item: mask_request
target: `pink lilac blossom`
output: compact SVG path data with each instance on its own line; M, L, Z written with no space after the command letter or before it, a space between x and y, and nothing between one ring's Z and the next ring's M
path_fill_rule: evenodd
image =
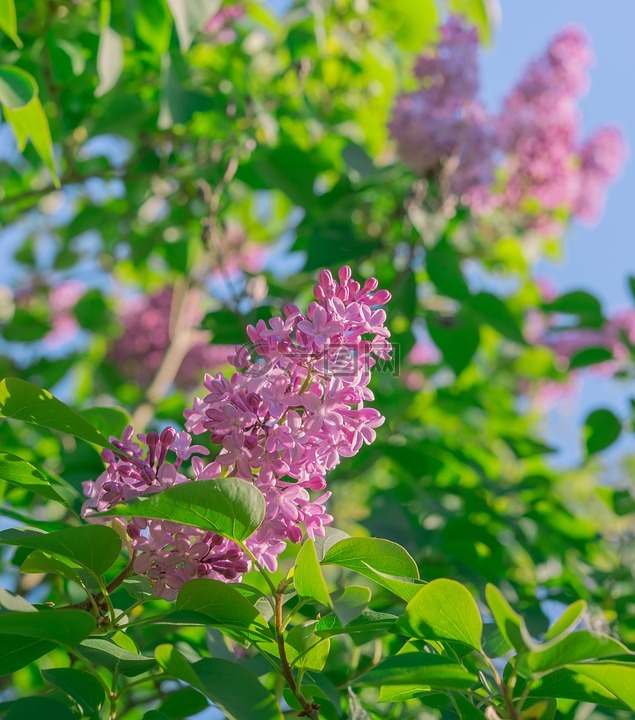
M145 296L139 296L128 300L120 315L124 333L112 344L108 357L126 377L141 385L147 385L161 365L170 341L170 319L173 293L171 288L164 288L158 292ZM191 387L200 381L204 371L222 366L233 352L233 346L209 344L209 334L198 331L198 336L185 356L180 366L176 381L180 387ZM199 292L190 290L185 314L182 320L195 328L203 318Z
M497 210L497 216L541 235L560 234L567 217L574 217L587 224L595 223L601 214L608 185L618 177L628 152L622 133L611 127L600 128L586 143L581 144L579 101L589 87L588 70L594 58L586 35L576 27L566 28L553 39L544 53L531 63L506 98L499 117L489 117L478 100L479 79L477 59L478 42L475 29L467 27L459 18L452 16L441 28L440 39L435 49L420 56L413 72L421 85L418 90L398 95L389 128L401 159L420 175L437 179L443 196L457 197L477 215L482 216Z
M236 39L236 32L231 26L232 22L242 17L245 13L245 8L240 4L222 7L203 25L203 30L214 38L218 44L228 44L232 42Z
M520 206L526 198L534 198L547 210L570 207L575 199L578 186L578 171L576 156L580 124L578 101L588 86L588 70L593 58L586 36L576 27L566 29L554 38L545 53L530 64L515 87L505 100L498 127L500 145L505 155L506 182L504 189L504 200L507 205Z
M618 311L601 329L568 329L547 332L542 340L547 345L553 349L560 357L569 360L578 353L589 348L605 348L611 352L614 360L599 364L607 371L611 370L630 359L630 350L627 343L635 344L635 311L629 310Z
M102 458L107 465L106 469L96 480L82 483L87 498L82 509L83 516L90 521L93 514L107 510L117 504L131 499L158 493L168 488L191 480L179 471L184 461L191 460L196 480L217 478L220 473L220 466L214 462L206 464L200 456L210 454L205 446L191 445L191 435L168 426L159 434L153 431L137 438L146 448L133 440L133 429L129 425L121 439L109 438L119 454L108 449L102 450ZM153 582L156 595L172 601L180 588L187 580L198 577L207 577L225 581L238 580L249 567L241 549L233 542L214 533L173 522L135 518L126 524L126 530L135 551L134 569L137 574L145 574Z
M441 28L439 41L434 51L420 55L415 68L415 75L422 86L416 91L398 96L389 128L401 159L416 172L423 175L439 170L447 177L450 190L468 204L479 201L484 197L484 190L492 181L492 153L495 145L487 114L476 98L479 85L477 57L478 39L476 30L465 25L458 16L452 16Z
M207 375L204 383L207 393L184 412L187 432L178 433L172 428L139 436L147 451L134 441L132 428L127 429L122 440L110 439L119 454L106 449L102 456L108 467L97 480L84 483L86 502L82 511L86 518L129 499L158 492L179 483L218 478L231 482L232 477L250 481L262 492L266 502L265 520L246 544L257 560L272 571L287 542L299 543L305 534L315 539L333 519L324 508L331 492L326 491L325 475L345 457L354 456L364 444L372 443L384 418L366 404L374 398L368 386L377 359L389 360L391 351L385 311L380 307L390 300L389 292L377 289L377 281L371 278L362 286L351 277L351 268L343 267L336 280L328 270L321 271L306 316L294 305L285 306L284 316L246 328L252 347L236 347L232 362L237 370L231 378ZM210 577L227 581L238 580L250 567L249 560L235 544L212 533L170 522L136 519L125 526L137 555L134 569L152 579L157 595L172 600L185 581L194 577ZM223 449L211 463L202 458L209 453L203 445L192 445L191 434L206 434ZM181 472L186 461L191 464L193 480Z
M577 27L568 27L554 38L543 55L532 62L505 101L498 123L498 142L504 155L503 168L505 179L499 203L505 207L522 208L528 199L538 201L540 208L534 220L536 228L551 232L559 225L548 213L561 210L588 224L596 222L602 212L607 186L618 177L627 154L627 146L620 132L612 127L601 128L586 142L580 146L580 116L578 103L589 87L588 70L594 58L586 35Z
M74 338L79 331L80 327L72 311L76 304L86 292L87 288L80 280L68 279L50 288L48 303L51 314L52 322L51 330L43 337L44 344L50 348L57 348Z
M333 519L323 510L329 491L312 498L311 493L325 490L325 474L339 463L341 457L350 457L375 439L375 429L385 421L378 411L365 405L374 398L368 386L375 358L388 359L391 351L383 306L390 298L389 292L377 289L377 280L367 280L363 287L351 278L350 268L343 267L337 281L328 270L321 271L306 317L294 304L284 307L284 316L246 328L253 349L239 348L232 360L237 370L230 380L221 375L205 377L206 397L195 399L193 408L186 411L186 429L194 434L209 433L212 441L223 446L216 461L234 476L253 481L267 499L266 519L248 544L257 559L271 570L277 566L277 557L287 541L298 542L302 536L301 525L310 537L324 534L324 527Z
M590 225L598 221L603 212L608 185L618 179L628 154L628 147L623 135L618 128L608 126L599 129L585 142L579 152L580 167L579 172L579 186L574 205L574 214L583 222Z

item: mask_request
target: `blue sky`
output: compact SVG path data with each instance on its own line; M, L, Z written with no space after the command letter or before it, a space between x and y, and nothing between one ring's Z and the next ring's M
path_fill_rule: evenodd
M603 124L616 124L622 127L631 146L631 158L621 178L610 188L605 215L595 228L574 225L566 236L564 258L559 264L542 262L540 273L552 279L560 290L585 289L595 293L610 312L630 304L626 280L627 274L635 274L635 234L631 217L635 196L635 97L633 90L632 70L635 66L635 47L632 30L635 20L635 2L624 0L607 4L593 0L501 0L502 20L492 48L484 51L482 58L483 97L490 110L498 108L502 98L515 81L528 61L543 50L551 37L568 24L578 24L589 34L597 60L591 72L591 88L581 105L585 134ZM579 396L561 404L551 412L544 429L544 435L562 449L558 461L567 464L577 461L581 449L580 424L589 411L598 407L606 407L625 414L628 404L626 387L590 374L584 382ZM608 457L616 462L626 452L635 450L633 435L629 433L613 448Z

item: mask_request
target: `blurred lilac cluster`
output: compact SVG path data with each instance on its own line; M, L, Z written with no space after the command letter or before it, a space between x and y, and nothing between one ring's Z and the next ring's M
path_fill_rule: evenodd
M603 371L615 371L629 360L631 356L629 345L635 345L635 310L627 309L618 312L599 329L566 329L546 332L542 338L542 342L552 348L559 357L569 360L582 351L593 348L602 348L610 351L613 359L596 366Z
M306 316L294 305L285 306L284 317L247 327L252 347L238 347L232 361L237 370L229 380L221 374L205 377L206 397L195 399L193 408L185 411L187 432L177 433L172 427L138 436L146 451L133 438L133 429L128 427L122 440L110 439L117 452L105 450L102 456L108 467L97 480L84 483L84 516L88 518L126 500L163 491L173 485L193 481L181 471L183 462L190 461L194 481L220 478L231 483L231 477L253 482L266 499L265 520L246 544L257 560L273 571L277 566L277 558L288 542L300 542L305 531L309 537L324 535L324 527L333 520L323 507L331 494L325 491L325 474L339 463L341 457L350 457L375 439L375 429L385 421L378 411L365 405L374 398L368 386L376 358L388 359L391 349L383 306L391 296L371 278L362 286L352 279L350 267L343 267L337 281L328 270L322 271ZM153 581L157 595L171 600L185 581L196 576L235 581L249 568L248 558L236 544L213 533L166 521L134 519L125 526L137 555L133 568ZM212 442L223 446L215 460L207 463L201 458L210 452L203 445L192 445L191 434L209 433Z
M216 43L224 45L233 42L236 38L236 32L232 26L233 21L237 20L244 16L245 12L244 6L240 4L223 6L204 24L203 28L204 32L213 37Z
M123 326L123 334L112 344L108 357L124 376L143 386L148 384L161 365L170 342L170 327L173 290L168 287L152 294L137 296L127 301L119 316ZM188 388L199 382L205 370L216 368L226 363L228 357L233 351L233 346L209 344L209 334L201 331L192 331L194 337L190 349L186 352L176 377L177 385ZM192 328L197 327L203 317L200 293L196 290L190 290L184 302L185 306L178 321Z
M490 119L477 99L479 80L477 61L478 37L475 29L465 26L459 17L453 16L441 29L439 42L434 51L422 54L418 59L414 72L421 86L415 92L398 96L390 125L390 131L397 144L400 157L421 176L440 169L443 177L448 181L451 192L474 202L482 195L483 188L491 184L493 177L492 157L494 142Z
M530 227L548 232L555 228L556 213L573 216L588 224L597 221L602 211L607 187L619 174L628 152L623 135L614 127L602 127L583 143L580 138L579 101L588 88L588 69L594 59L588 40L580 29L567 28L554 38L544 53L531 63L504 101L501 113L495 117L488 116L476 99L478 91L477 37L474 29L466 27L458 17L451 17L443 27L435 51L421 56L414 70L422 88L397 98L390 128L401 159L420 175L435 172L461 202L477 213L498 209L523 213Z
M67 279L51 287L48 298L48 303L51 316L51 328L43 339L46 347L52 349L62 346L74 338L79 331L80 327L74 314L73 309L86 292L88 288L81 281L74 279Z

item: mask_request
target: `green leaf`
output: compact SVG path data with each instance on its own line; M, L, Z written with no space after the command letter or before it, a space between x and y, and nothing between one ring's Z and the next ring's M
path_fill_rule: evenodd
M31 75L18 67L2 65L0 68L0 104L6 109L18 109L27 105L38 93L38 87L35 81ZM7 0L0 0L0 27L2 27L2 5L6 4Z
M94 676L85 671L72 668L51 668L42 670L42 675L46 681L67 695L78 705L82 717L90 717L98 713L106 698L103 687Z
M15 486L37 494L45 498L62 504L69 508L70 504L60 495L56 491L41 473L32 465L16 455L0 451L0 479Z
M295 626L287 634L285 640L287 656L291 666L320 672L325 668L330 649L330 640L326 637L316 635L318 621Z
M316 627L316 634L320 637L329 637L340 634L350 634L362 633L366 636L378 634L383 636L388 631L393 630L397 620L397 616L391 614L378 612L370 610L365 610L347 624L343 625L336 614L330 614L320 618Z
M24 149L29 138L36 152L51 174L55 186L60 188L60 184L56 169L53 151L53 144L47 117L45 113L39 97L35 96L26 105L13 109L6 107L4 111L5 120L11 125L14 132L17 146L21 153Z
M548 646L543 649L531 652L527 657L527 661L530 668L537 673L542 673L548 670L583 661L631 654L627 647L615 639L608 636L598 635L586 630L580 630L564 636L551 642Z
M621 433L622 428L620 420L609 409L598 409L589 414L586 419L584 432L585 438L586 448L588 455L593 455L607 448L617 440Z
M585 600L578 600L567 607L559 618L552 624L543 637L543 643L552 640L573 629L579 622L587 607Z
M378 6L385 14L382 26L403 50L419 52L433 37L438 20L437 7L433 0L393 0L392 2Z
M161 645L155 651L157 660L165 671L200 690L231 720L282 720L282 712L273 695L261 685L256 676L241 665L226 660L214 659L204 659L192 664L170 645Z
M21 595L17 595L5 589L0 587L0 612L8 611L27 612L37 612L37 609Z
M73 313L81 327L91 331L105 327L108 320L108 307L101 291L93 289L87 292L78 300L73 309ZM121 413L126 412L113 407Z
M17 378L6 378L0 382L0 416L24 421L48 428L67 433L91 443L104 447L110 446L108 440L100 433L85 419L45 390Z
M456 252L446 239L441 239L434 247L427 250L426 255L426 268L432 281L441 294L459 300L464 300L470 296L470 291L463 275Z
M555 720L556 714L558 707L558 700L551 698L546 699L542 699L534 703L527 703L521 715L521 720Z
M159 56L168 51L172 27L172 20L164 0L141 0L136 7L134 20L137 36Z
M120 438L124 430L131 420L128 412L122 408L116 407L91 407L82 410L82 416L88 420L96 429L106 437L114 436Z
M14 0L0 0L0 28L20 49L23 45L18 35L17 22L17 18Z
M458 641L478 650L481 648L482 620L475 599L465 587L456 581L445 579L437 579L422 587L417 594L408 604L404 615L399 623L400 628L412 636L429 640L434 639L445 641Z
M121 540L115 531L108 527L99 525L88 525L78 527L68 528L48 533L43 533L27 528L20 528L7 530L0 532L0 543L40 550L57 555L68 558L97 575L101 575L114 564L121 550Z
M128 593L136 599L141 600L151 599L155 597L153 586L149 579L145 576L136 576L124 580L123 585Z
M83 656L97 665L105 667L112 672L116 671L128 677L133 677L141 674L155 667L156 663L154 658L135 653L121 647L112 641L99 638L89 638L81 643L79 648Z
M602 308L598 299L589 293L584 291L573 291L564 294L550 302L543 304L543 308L548 311L553 312L576 315L579 317L580 324L592 327L601 327L603 323Z
M11 320L11 323L3 328L3 333L4 339L13 342L31 342L41 340L47 332L51 331L51 326L47 319L40 313L17 307Z
M612 707L626 707L635 711L635 664L608 662L584 663L569 666L553 672L532 684L532 696L543 697L567 698Z
M35 718L46 718L46 720L76 720L70 709L60 701L54 698L44 697L29 697L22 698L13 703L8 713L4 716L5 720L32 720Z
M411 652L397 655L385 660L354 682L354 685L364 686L417 685L427 688L456 689L468 689L476 680L476 676L469 672L461 665L449 658L425 652Z
M128 518L137 517L168 520L215 532L236 541L244 541L259 527L264 517L265 503L262 493L253 485L246 481L234 478L229 479L202 481L174 486L145 500L132 501L126 504L116 505L107 512L96 514L97 517L119 516Z
M46 610L38 612L14 612L0 613L0 635L16 635L41 640L46 640L68 646L75 646L95 629L95 620L89 613L77 610L58 609L60 610Z
M298 595L302 598L314 599L328 607L332 607L330 595L319 564L313 540L309 537L302 546L297 556L294 571L294 585Z
M181 49L185 52L190 48L193 38L201 29L206 21L212 18L220 8L221 4L221 0L167 0L169 6L173 16Z
M491 5L485 0L450 0L449 5L449 9L451 13L462 15L470 23L477 27L481 41L487 44L491 42L492 38L492 32L490 14L490 9Z
M430 312L426 317L427 325L430 336L441 352L445 361L458 377L470 363L479 347L480 335L478 324L468 313L462 312L451 317Z
M459 693L450 693L450 696L458 712L460 720L486 720L486 718L482 711L474 705L464 696Z
M14 672L36 660L49 652L55 648L56 644L50 641L27 638L15 635L6 635L2 634L0 637L0 675L7 675Z
M491 293L482 292L469 299L469 307L474 311L481 322L488 324L505 337L520 344L526 344L519 322L509 309L505 302Z
M156 647L154 653L157 662L166 674L176 677L195 687L201 686L191 663L172 645L168 644L163 644Z
M176 611L192 611L204 614L216 623L226 623L249 628L256 620L260 626L266 626L264 619L250 601L232 586L226 583L211 579L200 578L191 580L184 584L179 593L175 607Z
M22 564L19 571L25 574L40 573L55 574L82 585L82 579L76 569L70 566L65 562L53 556L38 550L31 553Z
M582 350L573 355L569 363L569 369L572 370L606 362L613 359L613 355L612 351L604 347L590 347Z
M502 635L510 646L516 649L519 654L523 653L532 648L538 647L538 644L531 639L523 619L511 607L500 591L494 585L488 584L485 591L486 601L492 613L494 620Z
M419 575L417 565L407 551L397 544L390 541L376 538L345 538L328 549L322 561L326 564L334 564L351 570L374 581L404 599L408 600L415 596L419 587Z
M230 720L282 720L282 712L274 696L262 686L255 675L240 665L222 659L204 659L192 665L199 681L199 687L226 716Z
M332 602L335 614L342 624L345 625L355 620L367 607L371 599L371 592L369 588L362 586L348 586L333 594L332 598Z
M285 193L293 202L301 207L312 208L317 202L317 197L314 191L315 180L323 165L321 158L300 148L296 145L288 142L280 146L264 150L255 156L253 168L264 183L265 187L276 188ZM329 242L322 239L322 251L330 254ZM297 231L300 237L303 233L302 225ZM328 219L323 222L328 223Z
M178 720L192 716L202 712L210 706L207 700L200 692L190 687L186 687L174 692L165 699L160 706L159 710L163 715L173 719Z

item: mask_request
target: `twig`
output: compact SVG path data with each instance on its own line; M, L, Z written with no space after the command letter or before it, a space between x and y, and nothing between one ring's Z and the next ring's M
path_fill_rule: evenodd
M319 720L319 705L306 699L297 684L290 664L287 656L284 638L284 624L283 615L284 589L281 585L276 594L275 603L275 624L277 644L281 663L282 673L291 691L302 707L302 711L297 715L300 717L306 717L312 720Z

